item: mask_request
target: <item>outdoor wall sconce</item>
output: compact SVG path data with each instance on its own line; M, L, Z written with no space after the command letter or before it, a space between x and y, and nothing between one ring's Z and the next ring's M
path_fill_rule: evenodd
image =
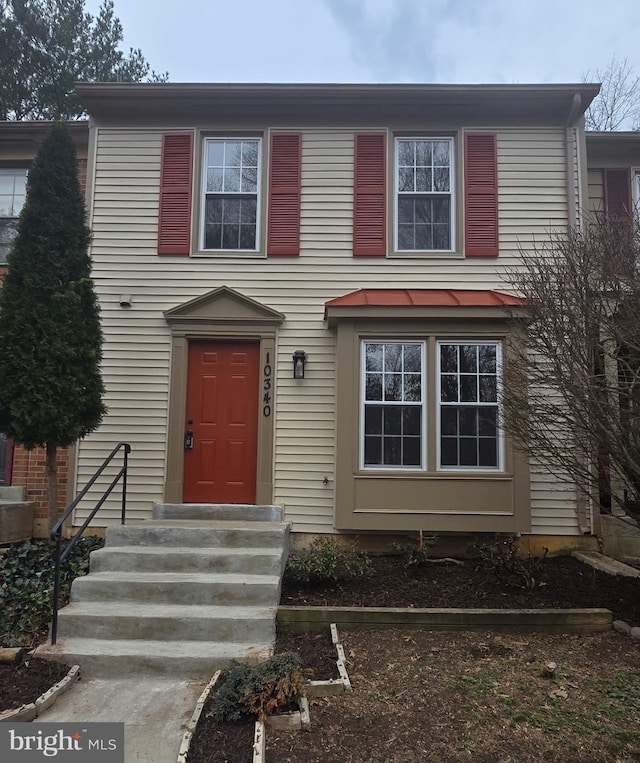
M302 350L296 350L293 355L293 379L303 379L305 375L305 366L307 357L306 353Z

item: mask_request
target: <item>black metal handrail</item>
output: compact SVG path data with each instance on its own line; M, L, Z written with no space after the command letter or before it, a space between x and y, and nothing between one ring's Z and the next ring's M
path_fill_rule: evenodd
M131 449L130 444L120 442L112 451L94 473L90 480L67 508L50 532L50 537L56 544L51 640L52 645L56 645L57 637L58 613L58 603L60 588L60 575L61 565L66 559L70 552L98 511L102 506L122 477L121 524L125 525L128 459ZM62 529L65 522L105 469L121 449L123 449L123 465L118 473L76 533L61 553Z

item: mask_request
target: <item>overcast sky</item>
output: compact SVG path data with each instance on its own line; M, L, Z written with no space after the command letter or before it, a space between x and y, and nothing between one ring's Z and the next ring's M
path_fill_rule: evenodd
M336 82L537 83L581 81L584 72L605 68L613 55L628 60L636 74L640 74L640 0L401 0L115 0L115 13L123 22L126 47L140 47L152 67L158 71L168 70L171 81L248 82ZM86 0L86 10L95 14L101 0Z

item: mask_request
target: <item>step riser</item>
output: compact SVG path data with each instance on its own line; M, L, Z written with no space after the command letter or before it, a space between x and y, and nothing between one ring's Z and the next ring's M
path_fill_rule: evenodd
M140 675L180 677L201 680L209 678L219 669L224 669L234 660L253 662L263 659L269 654L269 645L264 645L260 650L249 644L245 650L240 650L232 657L213 657L209 658L180 656L172 657L155 657L147 652L141 651L139 655L111 655L107 654L91 655L74 652L73 646L55 655L55 659L70 664L80 664L83 679L92 678L109 678L128 677ZM38 654L44 658L51 659L46 653Z
M131 526L108 527L106 538L106 546L129 546L142 545L146 546L208 548L282 548L284 541L284 530L260 530L252 528L240 529L210 528L175 528Z
M88 576L75 579L72 586L71 601L97 602L136 601L142 603L158 603L192 605L253 605L276 606L278 594L277 586L258 580L254 583L215 582L203 583L195 581L175 582L148 582L100 580Z
M253 505L216 504L154 504L153 511L153 518L158 520L171 519L210 520L230 520L278 522L282 522L282 510L280 506Z
M243 620L231 618L222 618L211 620L200 618L145 617L141 618L122 616L103 617L98 615L88 615L68 613L62 610L59 619L59 638L69 637L109 639L172 641L176 640L193 641L267 643L275 637L274 619L266 617Z
M271 553L246 555L230 552L220 556L194 553L190 555L172 553L160 548L157 553L138 553L134 551L120 552L106 548L91 553L91 572L124 572L233 573L264 575L279 575L282 568L281 555Z

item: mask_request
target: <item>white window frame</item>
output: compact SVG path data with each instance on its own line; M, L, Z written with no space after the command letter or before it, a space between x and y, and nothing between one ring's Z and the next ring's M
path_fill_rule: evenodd
M232 255L239 253L248 253L252 254L260 251L261 243L261 222L263 201L262 196L262 186L263 142L261 136L251 135L235 136L210 135L203 137L201 160L200 207L199 241L200 245L200 251L208 253L222 253ZM207 164L208 144L216 142L220 143L231 142L255 142L258 146L257 171L256 206L256 222L255 247L251 249L205 249L206 230L207 171ZM231 197L235 195L242 197L249 196L241 192L221 192L219 193L209 193L210 196L222 196Z
M5 219L13 219L18 218L26 200L26 182L28 174L28 170L26 168L14 167L9 168L0 168L0 176L8 177L13 177L13 190L11 194L2 194L11 197L12 214L3 214L0 206L0 218ZM15 180L17 176L24 177L25 183L25 198L17 211L15 209L15 200L16 196L15 187Z
M456 183L455 155L456 141L452 136L413 136L409 135L403 136L399 135L394 138L394 158L393 163L394 185L394 252L403 255L408 255L426 253L440 255L456 252L456 203ZM449 171L450 189L448 193L450 200L450 214L449 225L450 245L449 249L399 249L398 241L399 223L398 203L401 193L399 189L399 148L400 142L415 141L448 142L450 147L450 160ZM446 194L441 192L419 193L401 192L405 196L441 197Z
M402 338L388 337L381 338L373 337L361 338L360 345L360 384L359 388L360 420L359 435L360 467L362 471L388 471L425 472L427 463L427 362L426 343L425 339L409 337ZM420 419L421 423L420 464L415 466L393 465L365 465L365 407L368 402L365 398L366 388L366 344L380 344L419 345L421 354L421 402L391 401L379 401L380 406L404 406L409 405L421 409Z
M436 409L434 413L436 417L436 471L441 472L456 472L495 473L504 472L504 434L500 424L502 415L503 377L503 343L499 340L477 338L459 339L454 340L445 338L441 338L436 341L436 362L435 366ZM442 408L441 395L441 354L440 349L442 345L473 345L477 346L488 345L496 347L496 367L497 403L483 403L479 401L467 403L458 403L454 405L466 405L471 408L486 407L497 407L497 466L493 467L481 466L441 466L441 412Z
M632 184L632 202L634 206L635 215L639 225L640 223L640 167L638 168L632 168L631 172Z

